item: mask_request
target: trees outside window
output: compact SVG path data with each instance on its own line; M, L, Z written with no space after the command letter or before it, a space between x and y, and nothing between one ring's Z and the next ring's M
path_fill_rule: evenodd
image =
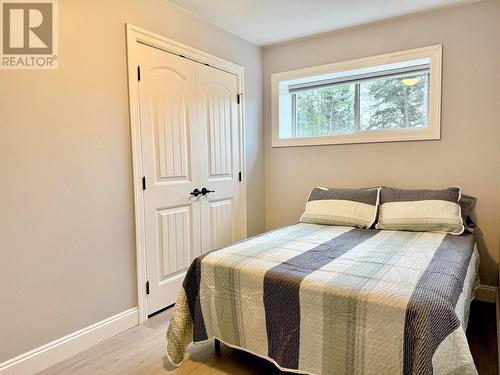
M301 91L294 93L296 137L305 137L327 135L341 135L350 134L360 131L371 131L375 130L425 127L427 119L428 72L394 77L388 77L363 81L356 83L326 87Z

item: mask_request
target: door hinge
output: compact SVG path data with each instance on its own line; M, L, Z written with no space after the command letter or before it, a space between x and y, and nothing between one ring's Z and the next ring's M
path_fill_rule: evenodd
M240 103L241 97L240 99L241 94L238 93L237 96L237 104L241 104Z
M242 172L239 172L238 175L238 179L241 183L242 179Z
M142 188L144 192L146 189L146 178L144 175L142 178Z
M138 65L137 68L137 78L139 82L141 79L141 74L140 65Z
M148 280L146 283L146 294L149 295L150 293L150 283Z

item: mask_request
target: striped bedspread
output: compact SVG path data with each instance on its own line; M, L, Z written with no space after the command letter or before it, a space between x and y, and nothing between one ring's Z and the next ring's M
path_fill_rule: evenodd
M464 282L474 249L474 238L471 234L458 236L425 232L384 231L302 223L266 233L195 259L188 270L167 334L167 355L172 364L179 365L190 342L202 342L215 337L229 345L269 359L282 369L315 374L430 374L434 373L477 374L467 343L465 333L455 309L464 288Z

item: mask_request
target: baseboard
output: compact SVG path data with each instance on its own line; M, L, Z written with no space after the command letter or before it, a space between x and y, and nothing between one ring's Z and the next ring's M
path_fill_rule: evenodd
M475 291L474 298L476 300L484 302L492 303L496 303L496 298L498 290L498 288L494 286L486 285L481 284Z
M105 340L138 324L138 308L133 308L115 315L68 335L28 352L6 361L0 364L0 375L22 375L33 374L49 367L81 352Z

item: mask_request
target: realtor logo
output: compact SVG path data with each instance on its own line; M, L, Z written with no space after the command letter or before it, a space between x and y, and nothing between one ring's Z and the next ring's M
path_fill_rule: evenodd
M56 0L32 0L28 3L17 0L0 0L2 27L0 66L3 69L57 69L57 23Z

